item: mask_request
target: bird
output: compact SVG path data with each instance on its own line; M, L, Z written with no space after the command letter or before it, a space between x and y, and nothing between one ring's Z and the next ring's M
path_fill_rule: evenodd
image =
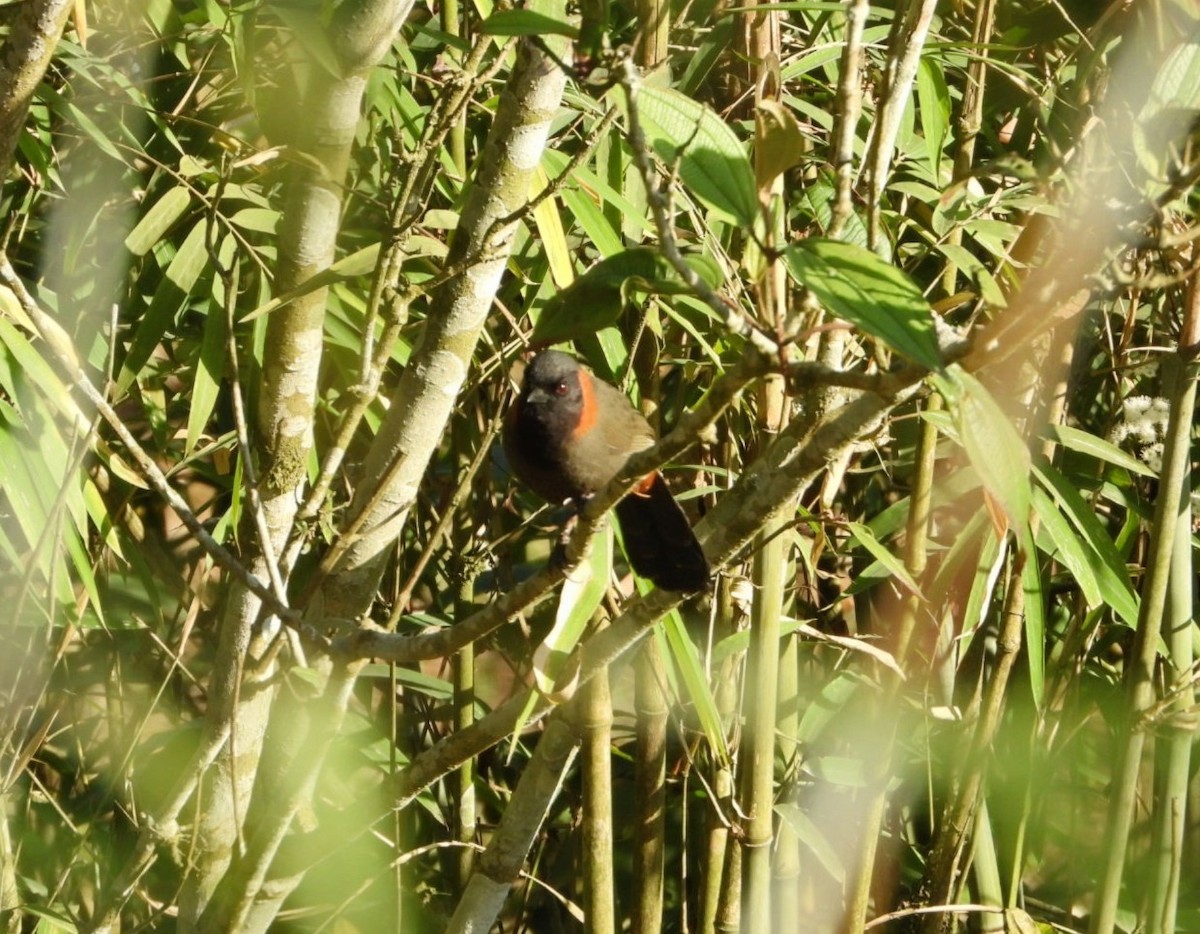
M507 412L502 437L503 449L514 475L547 503L582 502L607 485L632 454L655 444L655 431L619 389L596 377L568 353L544 349L527 364L518 396ZM693 592L705 588L710 576L709 564L686 516L658 470L645 476L614 508L632 570L666 591Z

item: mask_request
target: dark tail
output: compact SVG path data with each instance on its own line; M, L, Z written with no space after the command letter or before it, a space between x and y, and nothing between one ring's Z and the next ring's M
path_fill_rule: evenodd
M616 505L615 510L621 527L626 553L634 570L663 589L680 592L696 591L705 588L710 575L707 561L684 512L672 495L661 475L656 473L648 489L630 493Z

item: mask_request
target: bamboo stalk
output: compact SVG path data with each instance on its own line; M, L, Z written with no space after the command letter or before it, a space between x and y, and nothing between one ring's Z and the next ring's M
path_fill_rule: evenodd
M660 934L663 920L666 785L665 780L668 704L663 689L666 679L661 649L656 638L646 638L635 662L635 707L637 724L636 777L636 811L633 892L633 931L637 934Z
M1164 442L1163 459L1149 541L1136 634L1125 677L1126 703L1123 743L1119 747L1109 816L1105 866L1097 889L1090 931L1094 934L1110 934L1114 930L1128 839L1131 832L1147 726L1145 715L1155 701L1153 674L1167 599L1177 525L1189 470L1189 450L1196 400L1195 356L1200 342L1200 280L1192 278L1178 352L1162 360L1164 392L1171 404Z
M614 905L613 866L613 823L611 781L611 730L613 717L608 670L597 673L582 689L579 697L581 734L582 808L582 854L585 930L589 934L614 934L617 928Z

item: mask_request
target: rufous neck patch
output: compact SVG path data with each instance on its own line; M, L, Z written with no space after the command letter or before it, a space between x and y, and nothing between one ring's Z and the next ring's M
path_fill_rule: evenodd
M598 417L598 406L591 376L583 369L577 371L580 390L580 410L578 422L572 431L571 436L576 439L582 438L594 428Z

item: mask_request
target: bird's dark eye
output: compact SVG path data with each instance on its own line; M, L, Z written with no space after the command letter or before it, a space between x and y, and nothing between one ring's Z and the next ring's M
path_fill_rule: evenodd
M568 384L564 381L559 381L554 387L554 393L558 396L565 396L568 392Z

